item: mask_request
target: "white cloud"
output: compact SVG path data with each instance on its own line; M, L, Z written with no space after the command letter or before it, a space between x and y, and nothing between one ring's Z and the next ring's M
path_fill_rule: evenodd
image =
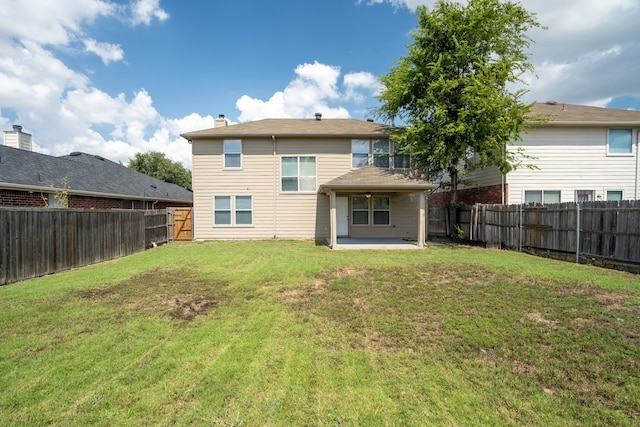
M141 24L150 25L154 18L160 21L166 21L170 15L159 6L159 0L139 0L131 6L132 12L132 22L135 24Z
M108 159L126 164L136 153L154 150L163 152L173 160L182 162L186 167L191 167L191 154L189 145L179 134L193 129L213 127L214 117L191 114L183 118L169 119L160 116L149 93L143 89L136 92L130 100L124 93L113 96L94 87L87 75L73 70L54 55L54 50L82 42L85 51L98 55L105 64L124 59L124 51L119 45L98 41L84 36L85 28L99 17L109 17L131 23L148 25L155 19L162 21L168 19L168 14L160 8L157 0L133 2L130 7L120 6L114 2L97 0L59 0L55 2L43 0L0 0L0 75L0 124L5 130L13 122L3 115L10 109L17 119L34 138L34 149L50 155L63 155L73 151L82 151L103 156Z
M27 40L44 45L66 45L74 35L80 33L83 24L93 22L97 17L113 15L118 8L110 1L94 0L58 0L54 1L42 0L0 0L0 39L13 38L21 40Z
M83 41L85 47L85 51L93 53L100 57L105 65L107 65L111 62L123 60L124 56L124 52L120 45L103 42L98 42L92 39L87 39Z
M347 100L352 99L358 102L364 101L365 97L370 95L371 93L376 94L381 90L381 85L377 78L372 74L368 72L347 73L342 80L346 90L346 94L345 96ZM365 96L359 91L364 90L367 92Z
M360 91L368 91L368 97L379 89L379 85L375 77L367 72L348 73L343 77L344 94L340 89L338 84L341 73L340 67L323 64L316 62L312 64L306 63L297 66L295 70L296 78L290 82L284 90L274 93L270 99L266 101L245 95L238 99L236 106L241 112L239 121L248 121L266 118L296 118L313 117L316 112L321 112L325 118L347 118L351 116L345 106L333 106L329 104L351 101L362 102L366 98Z
M529 82L527 100L568 102L586 104L600 104L605 100L624 95L640 97L640 81L637 77L640 72L640 46L637 27L640 17L640 2L636 0L541 0L520 0L521 4L528 10L536 14L540 23L549 29L533 29L530 35L536 43L531 46L532 61L539 78L530 75L525 78ZM413 10L419 5L434 6L436 0L359 0L358 4L374 5L384 3Z

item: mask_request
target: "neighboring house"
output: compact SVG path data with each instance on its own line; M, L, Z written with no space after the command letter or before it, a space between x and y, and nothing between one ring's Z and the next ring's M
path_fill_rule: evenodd
M0 206L51 207L60 207L60 201L54 197L65 190L65 179L68 195L68 208L121 209L161 209L167 207L192 206L192 192L179 186L158 180L101 157L75 151L68 156L56 157L0 145Z
M425 238L426 191L436 187L423 180L412 178L408 172L408 156L394 154L393 145L389 140L389 127L369 121L346 119L322 119L319 113L315 119L269 119L241 124L218 127L182 134L192 144L194 205L194 239L260 239L305 238L328 241L334 248L338 237L365 238L393 238L417 241L418 246L423 246Z
M507 148L513 150L520 146L531 159L524 159L524 164L535 165L537 169L531 169L523 166L505 175L501 174L497 168L488 168L471 172L468 177L473 184L466 188L459 186L458 200L471 205L477 203L500 203L507 204L577 202L582 201L640 199L639 179L640 175L638 149L638 136L640 129L640 111L610 109L549 102L535 104L531 114L546 116L550 121L532 127L523 136L523 140ZM430 195L429 202L435 204L448 204L449 193L442 192Z

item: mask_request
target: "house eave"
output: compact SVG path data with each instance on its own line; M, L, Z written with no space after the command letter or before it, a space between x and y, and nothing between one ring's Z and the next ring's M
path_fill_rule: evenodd
M405 185L388 185L366 184L342 184L338 185L324 185L320 187L320 191L326 194L333 192L355 193L364 192L393 192L397 193L401 192L410 193L432 190L438 187L434 184L417 184L413 185L409 184Z
M578 127L576 126L585 127L640 127L640 121L552 121L548 122L542 123L531 122L530 124L535 127L557 126L558 127Z
M67 189L69 195L73 195L94 197L114 199L135 200L151 200L163 202L188 203L193 203L193 200L183 200L164 197L159 197L155 195L133 195L95 192L83 190ZM0 188L9 190L46 193L52 193L63 190L62 188L52 187L45 187L29 185L15 184L3 182L0 184Z
M270 139L274 137L278 139L285 138L301 138L318 139L337 138L360 139L388 139L390 134L376 133L324 133L320 134L308 133L272 133L274 132L264 133L241 134L234 132L229 133L203 134L197 134L189 133L179 135L190 143L196 140L210 140L233 139L255 139L266 138Z

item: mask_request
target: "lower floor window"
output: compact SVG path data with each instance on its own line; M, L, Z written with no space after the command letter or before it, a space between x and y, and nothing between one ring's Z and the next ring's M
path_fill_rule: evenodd
M621 190L607 190L606 193L606 200L609 201L619 201L623 200L623 191Z
M576 202L586 202L595 200L594 196L595 192L594 190L576 190Z
M241 226L252 225L252 196L214 196L214 225Z
M526 190L524 200L525 204L534 203L543 204L547 204L560 203L561 197L560 199L561 192L558 190Z
M354 225L368 225L372 223L374 225L390 225L390 200L388 196L354 196L352 199L352 216Z

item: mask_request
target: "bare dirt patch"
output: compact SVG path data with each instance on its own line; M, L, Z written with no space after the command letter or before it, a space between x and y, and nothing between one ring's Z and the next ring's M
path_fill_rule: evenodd
M84 299L93 300L111 298L119 309L124 309L131 313L151 313L166 315L175 320L192 320L197 316L206 315L228 299L223 291L227 284L218 280L200 277L197 268L158 268L150 270L108 287L95 287L77 291L77 295Z
M187 294L188 295L164 296L165 303L171 308L171 316L177 319L190 320L199 315L205 315L217 306L217 301L210 299L191 295Z

